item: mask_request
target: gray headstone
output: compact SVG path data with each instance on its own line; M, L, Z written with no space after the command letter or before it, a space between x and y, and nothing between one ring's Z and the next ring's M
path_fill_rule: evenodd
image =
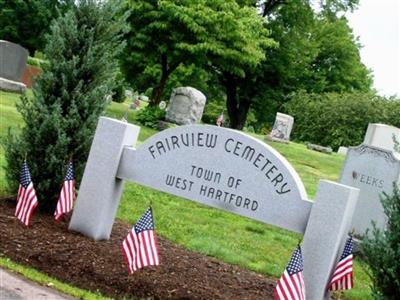
M332 152L332 148L330 147L320 146L322 145L310 144L311 143L307 144L307 147L308 149L320 152L328 154L331 154Z
M396 138L400 143L400 129L396 127L390 125L370 123L368 127L367 131L365 135L363 144L373 146L391 151L395 151L395 144L393 138ZM400 158L400 153L397 152L399 156Z
M26 49L17 44L2 40L0 40L0 77L13 81L17 81L17 82L21 81L24 69L26 65L27 58L29 53Z
M375 147L362 144L357 147L350 147L340 176L340 182L349 186L352 186L360 189L360 197L353 220L353 226L357 235L363 235L368 228L371 228L371 220L375 221L378 227L384 229L386 222L386 218L379 198L382 193L392 194L393 186L393 182L400 182L400 161L393 154L393 152Z
M277 112L275 122L272 130L269 135L266 136L266 138L271 140L283 142L288 142L290 141L290 137L291 131L293 127L294 122L294 118L292 116Z
M191 87L181 87L174 89L171 95L170 101L166 111L166 120L173 123L180 125L189 125L197 123L201 120L204 108L206 101L205 95L196 89Z

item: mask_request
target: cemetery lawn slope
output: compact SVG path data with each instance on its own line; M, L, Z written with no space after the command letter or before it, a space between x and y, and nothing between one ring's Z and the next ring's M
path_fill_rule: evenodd
M118 211L118 217L131 225L135 223L151 201L153 202L154 214L157 232L161 236L184 247L263 274L279 277L284 269L300 237L301 236L281 229L225 212L207 207L138 185L127 183ZM310 199L314 197L319 179L337 180L345 157L335 154L329 155L309 150L303 145L294 143L284 144L273 142L268 143L286 157L299 174L303 181ZM19 95L0 92L0 106L1 116L0 137L4 137L8 126L16 127L21 125L21 119L15 108L15 102ZM344 293L342 297L349 299L371 299L369 288L370 282L360 261L356 260L355 267L355 289ZM128 109L129 103L113 103L108 108L106 114L111 117L120 119ZM139 139L139 144L157 131L142 127ZM6 195L4 169L0 167L0 195ZM135 111L128 110L128 121L135 122ZM0 152L0 164L4 167L4 153L1 147ZM255 135L258 139L263 140L263 136Z

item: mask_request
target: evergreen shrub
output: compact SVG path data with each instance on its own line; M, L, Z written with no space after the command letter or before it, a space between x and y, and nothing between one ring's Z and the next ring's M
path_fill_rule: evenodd
M139 111L136 115L136 121L140 123L141 125L152 128L157 129L159 121L164 119L165 117L165 110L160 109L158 106L153 107L148 105L143 109L139 110Z
M385 213L388 219L387 229L383 230L378 229L373 223L372 235L364 235L361 245L362 253L365 260L369 266L369 274L372 280L371 290L375 299L387 299L394 300L400 299L400 186L395 185L393 195L384 194L381 200Z
M125 44L120 42L126 26L126 15L121 16L120 6L115 1L77 0L75 6L51 25L51 32L44 53L50 64L44 66L42 74L34 85L32 98L22 97L17 107L26 125L18 136L10 132L5 141L6 175L10 189L17 191L20 168L25 155L27 160L41 208L50 211L54 211L65 173L66 162L72 157L74 163L76 183L79 185L97 123L107 104L107 97L114 87L118 66L117 57L122 51Z

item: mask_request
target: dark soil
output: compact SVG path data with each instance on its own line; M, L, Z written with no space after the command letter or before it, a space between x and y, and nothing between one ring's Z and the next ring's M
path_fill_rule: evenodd
M33 217L31 226L27 228L14 217L15 199L0 199L0 253L21 264L29 266L39 270L62 281L86 290L99 291L103 294L114 298L181 299L273 299L274 280L244 269L221 262L209 257L189 251L160 237L156 238L159 244L160 266L150 267L137 271L133 275L129 275L119 246L132 226L119 220L115 222L110 240L106 241L94 241L76 233L68 231L68 221L55 222L52 216L36 212Z

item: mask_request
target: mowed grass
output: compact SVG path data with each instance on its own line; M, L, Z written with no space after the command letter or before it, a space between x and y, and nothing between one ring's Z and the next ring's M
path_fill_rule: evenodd
M279 277L285 268L294 248L301 236L297 234L275 227L229 213L211 208L139 185L127 182L118 211L118 217L134 225L151 201L153 205L157 230L157 234L194 251L208 255L232 264L236 264L248 269L264 274ZM314 199L319 179L337 180L345 157L336 154L328 155L308 150L304 145L295 143L283 144L272 142L267 142L283 155L294 167L299 174L303 181L310 199ZM0 98L1 122L6 121L5 126L1 126L0 136L4 136L9 125L16 127L22 121L14 105L19 96L2 93ZM345 299L372 299L369 290L370 282L364 270L365 266L360 260L356 259L355 264L355 288L342 294ZM129 103L113 103L107 108L106 115L115 118L120 119L127 111L129 122L135 123L135 111L129 110ZM138 143L141 143L157 131L142 126ZM4 166L4 152L0 149L0 161ZM4 183L4 171L0 170L0 182ZM253 135L262 141L264 136ZM0 194L5 193L1 187Z

